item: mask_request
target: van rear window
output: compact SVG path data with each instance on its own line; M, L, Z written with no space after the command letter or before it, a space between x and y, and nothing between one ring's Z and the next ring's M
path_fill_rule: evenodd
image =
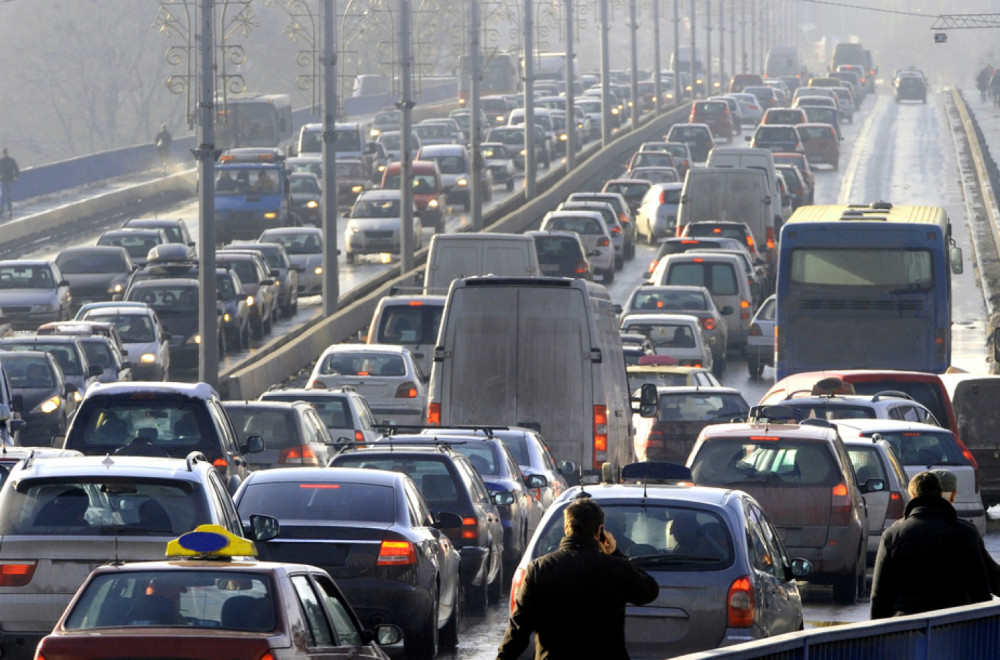
M730 263L679 263L671 266L664 284L702 286L706 288L714 295L738 295L739 291L735 270Z
M825 443L788 439L755 441L749 438L718 438L703 445L691 464L692 476L697 485L744 488L748 486L771 487L831 487L840 481L841 475L832 455Z
M429 344L435 341L440 324L443 309L442 305L389 305L384 308L380 318L377 333L377 342L385 344Z

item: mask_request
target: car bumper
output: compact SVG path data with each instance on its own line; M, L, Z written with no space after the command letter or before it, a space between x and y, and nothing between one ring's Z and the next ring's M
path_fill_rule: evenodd
M20 313L12 310L11 306L0 306L3 310L4 315L10 321L12 329L16 331L25 330L35 330L41 325L45 323L61 320L59 310L51 311L30 313Z
M22 414L22 419L27 423L20 431L18 437L20 446L52 446L52 436L65 435L65 429L60 423L60 417L58 413L54 415L47 415L43 413L32 414Z
M419 632L429 613L433 600L430 589L422 589L410 584L394 581L367 579L351 579L337 578L337 583L361 620L363 627L370 629L381 623L390 623L400 626L407 634Z
M487 582L489 549L481 546L468 546L460 549L460 581L463 586L484 586Z
M47 635L52 631L36 632L10 632L2 631L0 635L0 656L5 660L33 660L36 648L43 637Z
M369 405L372 412L378 420L383 421L387 420L399 425L422 425L424 422L424 408L412 406L385 406Z
M802 558L808 560L812 565L812 573L805 579L809 582L828 584L839 578L854 571L857 559L854 549L858 548L860 530L840 528L831 528L825 545L820 548L814 547L786 546L789 558ZM869 540L865 539L866 545Z
M954 506L959 517L972 523L979 531L981 536L985 535L986 531L986 518L984 509L982 503L970 502L955 502Z
M762 341L757 337L748 337L744 353L747 358L752 358L762 364L769 365L773 365L774 353L774 349L773 340Z

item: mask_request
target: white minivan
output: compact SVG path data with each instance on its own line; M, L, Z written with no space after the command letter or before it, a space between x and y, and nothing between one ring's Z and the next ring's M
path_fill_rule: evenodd
M522 234L482 233L436 234L431 238L423 287L423 294L446 294L453 279L477 275L491 275L521 277L541 276L534 238Z
M727 345L729 350L742 351L747 339L753 308L752 292L740 257L733 254L714 254L711 250L697 253L682 253L669 255L661 259L649 280L654 285L675 285L702 286L708 289L716 306L720 310L728 306L735 311L723 317L727 325L728 335Z
M622 466L634 461L628 385L615 311L607 289L593 282L566 278L525 278L473 277L456 281L449 292L432 363L427 424L450 426L463 424L525 426L541 431L557 461L568 460L582 467L584 475L616 478Z
M776 243L783 220L781 214L782 208L781 203L782 199L772 152L766 149L749 147L716 147L710 153L705 167L716 168L720 167L739 168L749 168L763 171L767 178L771 215L774 219L774 233L772 244Z

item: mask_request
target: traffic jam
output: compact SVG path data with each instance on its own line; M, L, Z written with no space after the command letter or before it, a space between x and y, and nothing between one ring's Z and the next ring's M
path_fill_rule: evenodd
M418 286L381 297L368 326L324 348L252 399L228 399L198 378L200 347L211 341L230 359L268 350L271 341L321 317L323 269L321 124L308 124L286 145L227 148L215 166L217 246L200 245L194 202L0 262L0 436L0 658L46 660L103 657L388 658L493 658L530 562L560 547L565 507L582 497L600 503L621 554L657 580L659 597L625 612L625 644L633 658L663 658L742 643L822 625L866 620L870 577L883 532L905 516L912 476L942 467L956 476L954 510L988 539L986 505L1000 493L991 416L981 413L1000 382L978 374L952 309L972 268L963 207L881 189L858 144L868 122L899 123L944 113L930 82L915 67L879 72L862 44L840 44L826 72L812 73L779 46L761 74L738 74L723 80L666 71L633 99L626 72L615 72L605 109L597 76L583 74L571 109L561 81L534 84L534 155L526 159L523 95L486 93L478 123L464 105L413 122L412 183L402 181L398 109L336 126L340 266L350 289L400 259L403 185L412 185L414 248L429 248ZM551 172L567 157L567 121L587 148L610 122L615 137L633 129L627 118L652 113L662 101L685 115L539 213L523 233L467 231L476 171L488 204L522 193L527 160ZM215 248L218 336L199 334L199 250Z

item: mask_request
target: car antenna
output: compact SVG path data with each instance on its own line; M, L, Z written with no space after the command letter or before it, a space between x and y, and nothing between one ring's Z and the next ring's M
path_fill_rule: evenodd
M576 497L588 497L592 496L585 490L585 485L583 477L583 468L582 463L579 467L580 492Z

